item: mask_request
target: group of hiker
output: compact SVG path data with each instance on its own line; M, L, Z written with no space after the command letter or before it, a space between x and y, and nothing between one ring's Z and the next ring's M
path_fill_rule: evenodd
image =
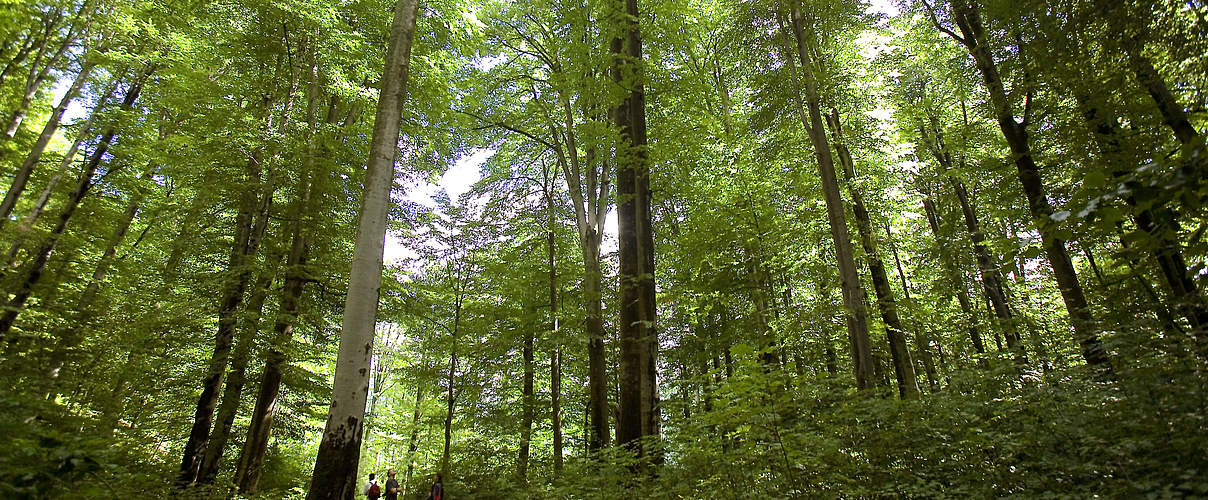
M368 482L364 488L363 492L367 499L372 500L377 500L380 498L387 500L397 500L402 487L395 477L396 474L394 469L390 469L386 472L388 478L384 485L380 484L375 477L375 473L370 473L368 477ZM441 473L436 473L427 500L445 500Z

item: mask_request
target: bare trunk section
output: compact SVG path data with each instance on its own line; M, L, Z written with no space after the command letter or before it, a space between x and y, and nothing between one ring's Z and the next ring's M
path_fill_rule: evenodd
M797 111L815 150L839 272L850 348L857 389L867 389L874 385L873 362L867 324L867 312L864 302L864 292L859 280L849 233L834 167L834 162L825 133L825 127L820 109L820 101L811 60L808 54L803 16L798 5L794 4L790 16L793 37L796 43L796 54L804 74L804 86L805 102L801 102L800 93L797 94ZM797 79L795 66L790 55L788 59L795 83Z
M45 241L38 247L28 271L24 274L14 295L7 305L4 315L0 319L0 338L12 342L9 334L13 324L24 308L25 303L32 294L33 288L40 280L50 256L76 210L93 185L95 174L117 132L116 125L110 125L103 134L100 141L87 162L85 163L74 188L59 215L58 221ZM154 68L150 66L140 76L127 91L121 106L123 110L130 110Z
M620 314L621 367L619 399L620 413L617 440L641 457L651 457L656 464L660 457L655 450L646 447L642 437L657 437L659 419L656 368L658 342L656 325L653 245L649 162L646 149L647 145L642 40L638 21L640 17L636 0L626 0L623 4L625 15L621 17L623 38L615 38L611 45L613 59L612 80L629 91L623 102L613 111L615 123L620 130L620 142L617 147L617 190Z
M934 362L929 348L931 341L920 326L916 331L915 338L915 351L920 359L932 393L939 388ZM904 298L907 304L912 304L910 290L892 233L889 222L885 221L886 235L902 287Z
M562 126L565 131L565 146L554 124L550 125L553 140L550 145L555 151L559 165L567 182L568 192L573 205L578 238L584 262L584 278L581 285L585 310L585 328L588 338L588 413L589 424L587 444L589 451L598 450L609 445L608 390L602 309L602 274L600 264L600 248L603 226L608 207L610 170L607 159L600 159L600 171L596 171L593 151L588 151L587 157L581 161L576 139L575 125L569 96L559 93L563 110ZM587 181L585 186L583 180L585 176Z
M1053 271L1077 338L1082 347L1083 356L1089 364L1111 373L1110 359L1098 336L1098 329L1088 307L1082 288L1063 240L1057 236L1054 222L1050 217L1053 211L1037 165L1033 158L1027 131L1026 116L1023 123L1017 121L993 57L986 43L986 38L977 7L973 0L955 0L950 3L952 16L963 36L952 35L968 49L990 95L996 119L1014 158L1019 178L1028 202L1029 209L1041 234L1043 246Z
M879 309L886 328L886 334L900 397L904 399L913 399L919 397L919 389L913 361L906 343L905 329L898 314L896 301L884 265L877 248L870 215L864 203L862 193L856 184L854 163L846 143L837 109L832 108L827 121L833 137L833 144L840 162L851 199L857 227L857 232L867 260Z
M930 121L934 137L929 137L925 129L920 128L920 133L928 145L942 172L946 177L958 201L966 230L969 234L987 302L991 305L990 309L997 321L1000 329L1004 331L1009 347L1015 350L1017 355L1022 356L1022 348L1013 316L1007 302L1005 288L997 263L984 244L985 238L981 225L964 184L951 173L955 166L937 118L933 114ZM929 198L923 202L929 211L929 218L936 218L935 210ZM932 229L938 241L940 239L938 225L933 225ZM963 283L954 282L960 292L965 290ZM984 348L978 348L980 339L974 343L979 353L984 353ZM972 325L971 307L966 312ZM953 266L952 271L954 278L959 274ZM994 339L998 342L998 333Z
M48 144L57 130L63 115L70 104L79 94L88 81L95 64L90 61L85 61L77 74L70 87L53 110L48 120L23 163L17 171L3 200L0 204L0 229L7 221Z
M231 432L240 404L243 389L246 382L246 372L252 355L256 337L259 332L265 303L277 274L277 270L282 256L279 251L271 252L265 257L264 267L248 301L241 333L236 341L230 367L223 390L222 397L216 413L214 428L208 440L198 477L198 484L211 484L216 480Z
M268 222L268 213L274 190L272 182L265 182L264 193L260 194L250 188L242 194L227 270L228 274L219 303L217 330L215 334L215 346L208 364L206 376L202 379L202 390L195 409L193 423L184 452L177 484L182 487L192 485L201 478L202 468L223 380L229 364L240 307L243 303L247 286L252 276L251 268L255 259ZM262 152L257 151L249 161L247 182L254 185L263 182L261 168ZM264 107L267 115L269 107L267 101Z
M418 11L417 0L398 0L395 4L375 120L369 159L364 180L364 196L360 210L347 298L345 304L331 405L307 495L307 500L352 499L359 493L357 475L363 421L368 388L368 376L382 275L383 254L390 193L394 177L394 165L398 152L399 125L405 100L411 50Z
M547 261L549 285L549 326L550 338L553 344L550 355L551 426L553 435L553 455L555 476L561 473L563 466L563 445L561 395L562 374L561 362L562 350L559 336L558 295L558 287L556 261L556 242L555 235L556 223L552 192L552 175L547 174L545 194L547 209Z

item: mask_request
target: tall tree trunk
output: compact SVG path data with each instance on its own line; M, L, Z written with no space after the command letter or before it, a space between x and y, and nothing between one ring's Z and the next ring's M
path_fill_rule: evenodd
M523 362L522 411L522 424L517 466L518 470L518 475L522 483L527 483L528 466L534 411L534 349L533 334L526 329L524 335L522 350Z
M50 58L44 65L39 63L44 54L41 50L30 68L30 72L18 108L13 111L5 128L4 135L5 139L12 139L16 134L28 111L37 92L51 77L50 70L56 67L69 48L76 40L79 34L76 30L86 26L87 9L90 9L86 0L77 12L73 13L70 28Z
M920 326L916 331L915 339L916 347L916 352L921 360L931 391L937 390L938 384L935 367L929 348L931 341ZM909 286L906 279L896 245L894 241L889 222L885 221L886 234L896 268L903 290L903 295L907 304L912 304Z
M658 402L656 374L657 338L654 286L654 266L651 203L646 128L643 59L637 0L625 0L623 6L625 15L619 15L622 36L612 39L611 50L614 58L613 79L629 91L624 100L614 111L614 120L620 131L620 142L617 148L617 189L620 315L621 367L619 399L620 413L617 442L626 446L640 457L653 455L653 450L644 448L641 438L658 434ZM623 3L617 1L616 5L619 10Z
M1135 193L1130 191L1124 199L1132 209L1137 227L1150 237L1147 249L1157 264L1174 300L1174 308L1186 319L1201 342L1205 339L1204 331L1208 326L1208 308L1195 280L1189 271L1183 255L1182 246L1170 235L1178 233L1178 224L1170 210L1159 203L1149 208L1139 208ZM1078 95L1077 99L1082 109L1083 115L1094 132L1098 147L1113 177L1120 180L1128 175L1131 169L1124 165L1123 148L1114 117L1108 116L1086 95Z
M243 389L246 382L246 372L252 355L256 337L259 332L264 305L269 294L272 283L275 279L282 254L278 251L271 251L265 256L264 267L249 299L242 331L235 344L235 349L215 419L215 425L208 441L198 477L198 482L202 484L210 484L214 482L219 472L222 458L239 408Z
M407 468L402 491L399 496L401 498L407 498L407 492L410 487L415 463L415 454L418 448L418 443L419 431L422 413L422 406L424 395L424 384L418 381L417 377L415 404L413 411L412 423L407 455ZM420 366L426 366L426 359L421 359Z
M7 221L45 149L57 130L63 115L70 104L79 94L87 82L96 63L85 60L70 87L53 110L46 124L32 147L30 152L21 166L17 171L3 200L0 204L0 229Z
M450 358L446 380L447 386L446 391L446 413L444 421L444 439L442 455L439 466L442 477L447 477L450 468L451 454L451 429L455 406L456 397L455 384L458 359L457 346L462 305L460 291L455 301L454 329L451 333L450 346Z
M550 356L551 425L553 436L553 454L555 475L560 474L563 468L563 445L561 395L562 374L561 361L562 354L559 328L558 303L558 284L557 280L555 231L556 223L550 182L552 178L547 180L546 198L548 215L547 226L547 260L549 283L549 324L550 338L553 344Z
M381 282L385 233L388 215L389 196L394 177L394 162L398 152L399 125L405 100L411 50L418 11L418 0L398 0L395 5L371 144L371 152L365 176L363 199L359 217L347 298L345 304L331 405L307 496L308 500L353 499L359 491L357 477L363 421L368 388L368 375Z
M1158 72L1150 58L1144 54L1145 38L1148 34L1148 30L1135 30L1130 33L1124 23L1130 22L1132 13L1120 11L1128 8L1125 3L1109 0L1097 0L1096 4L1108 27L1106 39L1109 45L1114 45L1123 52L1129 68L1140 85L1150 96L1166 124L1180 143L1189 144L1200 134L1190 122L1186 109L1178 103L1166 82Z
M8 252L6 263L15 266L16 259L27 233L38 221L47 206L55 188L65 174L70 171L71 163L82 144L87 139L98 116L116 91L121 77L115 76L100 97L97 103L91 110L83 125L79 128L75 139L63 157L54 176L49 180L28 214L23 218L18 227L18 233ZM7 215L0 218L0 228L7 220Z
M291 242L286 259L285 277L277 317L274 323L272 340L266 353L259 389L244 444L240 452L235 478L240 494L250 495L256 492L267 449L276 407L280 395L286 350L293 337L294 326L298 318L302 295L307 278L305 267L308 260L311 238L307 216L315 209L312 204L315 179L322 179L327 173L326 164L318 161L326 157L327 151L317 145L317 124L315 115L320 95L317 69L312 60L307 113L309 132L308 153L304 161L305 169L297 184L297 198L292 209L290 231ZM338 102L333 98L329 103L327 124L335 123Z
M985 245L985 236L964 184L951 173L955 167L951 153L945 141L939 120L931 114L931 125L935 136L929 140L932 153L953 190L961 210L965 228L973 244L973 251L978 267L979 274L982 278L983 291L1000 328L1004 332L1008 344L1015 352L1021 362L1023 353L1016 324L1007 301L1005 287L996 261ZM933 226L933 231L939 240L938 226ZM929 217L935 218L935 211L932 205ZM926 130L920 129L922 136L927 137ZM959 284L960 290L964 290L964 286ZM930 201L924 200L926 206ZM994 338L998 340L997 331Z
M790 15L793 37L796 43L796 53L804 73L803 84L805 96L804 107L799 92L797 96L797 110L803 126L810 138L815 151L839 273L854 374L857 388L864 389L873 387L873 362L867 324L867 311L863 300L864 292L859 280L849 233L834 167L834 162L825 133L825 127L820 109L820 101L811 59L808 54L802 15L799 5L793 4ZM797 80L795 65L789 57L793 79Z
M862 194L856 183L854 162L846 143L837 109L832 107L827 121L833 137L833 145L837 153L851 197L859 238L867 259L875 293L882 318L886 326L886 335L901 399L913 399L919 397L919 389L913 362L906 341L905 331L898 313L896 301L882 260L877 248L870 215L864 203Z
M228 273L219 302L218 321L214 347L202 385L202 390L195 409L193 423L184 452L177 484L181 487L189 486L199 480L215 412L224 378L230 360L239 311L244 299L246 289L252 275L251 268L263 237L274 190L273 184L263 180L261 170L262 152L257 150L249 161L247 182L253 184L265 182L263 196L250 189L242 194L228 265ZM269 107L267 101L265 107L266 114Z
M951 5L952 16L963 36L952 35L967 47L990 95L996 119L1013 156L1030 211L1040 232L1045 252L1053 271L1083 355L1087 362L1110 373L1111 365L1109 356L1098 337L1098 330L1087 303L1075 269L1068 254L1064 240L1058 237L1051 216L1053 212L1038 168L1033 158L1027 131L1027 116L1022 123L1017 121L991 52L986 43L986 38L977 7L973 0L952 0Z
M25 303L32 294L33 288L40 280L50 256L76 210L93 185L93 178L117 131L116 125L110 125L103 134L100 141L79 175L76 186L70 194L51 233L39 247L28 270L21 279L14 295L10 300L0 321L0 339L11 341L9 334L13 324L24 308ZM130 110L154 68L150 65L131 86L124 97L121 107L124 110ZM115 172L112 168L109 173Z

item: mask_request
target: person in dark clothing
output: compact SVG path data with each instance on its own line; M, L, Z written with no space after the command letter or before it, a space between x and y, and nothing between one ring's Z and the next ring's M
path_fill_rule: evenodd
M436 473L434 476L434 482L427 500L445 500L441 473Z
M387 473L388 477L384 487L385 492L384 497L385 500L397 500L399 491L401 490L400 484L395 478L396 473L394 469L389 469Z

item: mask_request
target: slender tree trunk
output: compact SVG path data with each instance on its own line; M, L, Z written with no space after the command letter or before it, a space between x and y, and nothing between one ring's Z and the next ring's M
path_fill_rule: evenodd
M264 305L276 276L282 254L278 251L269 253L265 259L265 265L249 299L242 331L235 344L235 349L215 421L214 429L209 438L199 473L198 482L202 484L210 484L214 482L219 472L222 458L239 408L243 389L246 382L246 371L253 352L256 337L259 332Z
M17 109L12 112L3 134L6 139L11 139L15 136L29 109L35 96L50 77L50 70L56 67L78 35L77 26L82 27L87 24L85 19L87 16L88 2L84 2L78 12L74 13L71 27L62 40L54 53L44 65L39 64L43 54L41 50L31 66L30 71L21 100Z
M447 384L446 393L446 413L444 421L444 439L442 455L439 467L442 477L447 477L449 472L451 457L451 429L455 406L455 381L458 360L457 341L461 312L461 300L458 296L455 306L454 328L451 337L450 358L446 380Z
M1096 3L1108 26L1107 37L1109 44L1118 46L1124 54L1129 67L1140 86L1150 95L1164 122L1171 130L1178 141L1183 144L1191 143L1200 134L1190 122L1186 109L1178 103L1163 77L1158 72L1151 59L1143 53L1147 33L1142 31L1129 32L1123 23L1129 22L1129 13L1120 11L1124 3L1108 0L1097 0Z
M255 258L268 221L268 213L273 191L272 182L267 182L263 196L251 190L244 193L236 220L235 234L227 267L228 274L219 303L218 324L215 336L215 347L208 364L207 374L202 382L202 390L195 409L193 423L184 452L177 484L183 487L191 485L199 480L215 412L220 396L219 391L229 364L239 312L251 274L251 265ZM262 153L257 151L249 161L248 183L262 183L260 167Z
M602 272L600 266L600 234L590 230L582 240L582 249L585 265L585 275L582 286L586 311L585 326L588 336L588 398L589 430L588 449L594 451L608 446L610 441L608 401L608 384L604 338L602 299Z
M145 198L145 191L141 185L158 170L158 166L153 164L139 178L140 186L136 187L136 192L131 194L127 205L94 270L89 281L76 304L74 324L59 333L59 341L51 354L50 369L47 379L56 380L67 359L74 354L74 349L82 342L85 332L90 326L97 313L92 304L107 276L118 248L124 240Z
M877 248L870 215L864 203L862 193L856 184L854 162L846 145L837 109L832 108L827 121L833 137L833 144L840 162L852 201L859 239L864 250L882 318L886 326L886 334L900 397L904 399L916 399L919 395L919 389L911 355L907 346L905 330L899 317L895 298L884 265Z
M415 462L415 454L418 448L418 440L420 424L422 413L422 405L424 396L423 383L417 382L416 390L415 405L413 410L412 425L408 448L407 459L407 469L402 491L399 496L401 498L407 498L407 492L411 483ZM425 360L421 360L420 366L425 366Z
M803 107L798 93L797 110L803 125L812 142L817 160L841 282L842 293L856 385L860 389L870 388L873 384L873 363L867 323L867 313L863 298L864 294L854 259L851 241L834 167L834 162L825 133L816 81L807 48L802 15L798 6L794 4L791 11L791 23L797 54L804 76L805 103ZM796 69L790 68L793 72L796 81Z
M921 327L916 330L915 340L916 344L916 352L920 358L932 392L938 389L938 382L934 362L929 348L931 340ZM902 286L904 299L908 304L912 304L910 291L893 237L889 222L885 221L886 234L897 271Z
M11 341L9 334L13 324L24 308L25 303L32 294L33 288L41 279L50 256L76 210L93 185L93 178L117 131L116 127L111 125L104 132L99 143L78 177L76 186L70 194L56 224L47 238L39 247L28 270L21 279L19 285L0 319L0 339ZM123 110L130 110L150 75L154 71L154 67L148 67L127 92L121 106Z
M1111 372L1110 357L1098 337L1098 329L1092 316L1063 239L1057 237L1054 222L1050 217L1053 211L1037 166L1033 158L1025 123L1017 122L990 49L986 45L986 38L977 7L973 0L953 0L951 14L963 36L958 38L968 49L991 97L995 116L1013 156L1030 211L1040 232L1045 252L1052 268L1084 357L1089 364Z
M265 360L261 381L245 442L241 450L235 477L240 494L249 495L255 493L262 470L276 408L280 395L286 350L293 337L294 326L297 321L307 275L305 268L308 259L311 237L307 217L314 209L312 202L315 179L323 178L327 171L318 160L326 155L326 149L317 148L315 113L319 95L316 69L313 65L308 103L307 122L310 128L310 141L305 170L298 182L297 190L298 196L291 215L291 241L286 260L285 276L277 318L274 323L273 336ZM331 123L336 118L334 99L328 110L327 123Z
M1148 250L1155 261L1172 295L1175 310L1187 320L1196 336L1203 342L1205 330L1208 326L1208 310L1197 284L1189 271L1183 256L1183 247L1169 235L1178 233L1178 224L1170 210L1160 204L1147 208L1139 208L1136 197L1131 191L1124 199L1132 209L1136 226L1149 236ZM1099 149L1113 177L1120 179L1128 175L1130 169L1123 164L1123 146L1113 117L1104 115L1087 95L1077 96L1085 118L1095 134Z
M410 57L418 10L418 0L398 0L395 5L371 144L371 152L365 176L364 196L360 210L348 293L345 306L331 405L307 496L307 500L352 499L359 493L357 474L368 385L367 370L369 366L382 274L382 262L390 192L394 177L394 162L398 152L399 125L405 100Z
M561 369L562 356L558 310L558 284L557 280L555 231L556 225L551 186L546 187L546 198L548 215L547 228L547 260L549 280L549 303L550 307L549 326L550 336L553 346L550 356L551 425L553 436L554 475L560 474L563 468L563 445L561 395L562 374Z
M522 348L523 364L522 409L522 425L517 467L518 467L518 475L522 483L527 483L528 465L534 413L534 349L533 334L526 330Z
M32 30L22 41L20 47L8 61L0 72L0 86L2 86L7 79L14 71L18 69L38 43L46 44L46 39L37 37Z
M51 113L50 117L31 149L30 153L17 171L3 200L0 204L0 228L7 221L47 145L57 130L63 115L69 105L79 94L87 82L96 63L85 61L77 74L71 86Z

